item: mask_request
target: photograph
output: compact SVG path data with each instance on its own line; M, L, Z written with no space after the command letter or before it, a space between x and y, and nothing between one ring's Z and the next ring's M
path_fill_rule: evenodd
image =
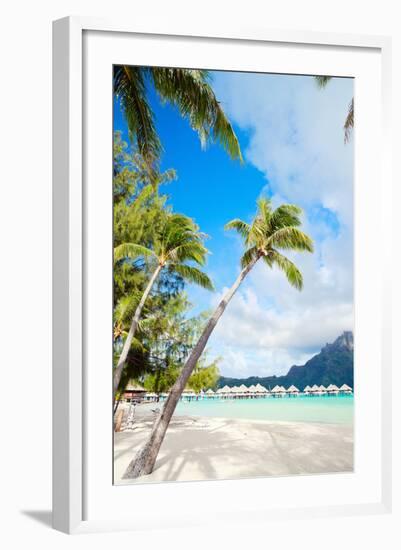
M152 66L114 65L111 76L113 115L110 182L113 194L113 248L110 252L114 303L110 319L110 344L114 353L110 380L114 485L190 481L203 481L354 472L354 78L331 75L286 74Z
M13 391L4 391L3 507L0 546L6 550L46 549L65 550L110 550L111 546L169 550L183 547L238 550L255 543L304 550L379 546L394 550L401 526L401 428L401 400L394 397L401 385L400 286L401 250L398 225L400 178L394 178L401 144L401 101L401 53L399 1L367 7L361 0L329 6L316 0L242 3L208 0L187 7L180 0L146 2L30 2L18 0L3 8L3 73L12 80L3 86L2 119L6 150L2 165L3 279L4 342L2 360L4 375L15 368L21 347L28 358L18 362L16 373L29 389L28 405ZM22 269L16 266L15 245L25 242Z

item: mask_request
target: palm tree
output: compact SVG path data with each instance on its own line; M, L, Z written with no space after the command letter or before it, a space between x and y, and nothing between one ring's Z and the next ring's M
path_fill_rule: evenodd
M344 125L344 142L346 143L349 141L352 129L354 128L354 98L352 98L348 108L348 110ZM314 76L315 79L319 87L322 88L326 87L326 86L333 77L327 76Z
M200 233L197 225L189 218L183 215L168 213L161 225L159 239L154 242L153 250L139 244L129 243L122 243L114 249L114 261L130 258L147 257L155 266L153 272L135 310L127 336L113 376L114 396L118 389L125 363L135 335L144 305L155 282L163 269L167 269L171 272L175 272L186 280L207 289L213 290L212 283L208 276L199 269L187 263L192 262L204 266L207 250L203 243L204 234Z
M302 275L294 263L281 253L278 249L313 252L313 244L310 238L298 228L301 223L300 219L301 209L294 205L284 204L273 211L270 200L262 198L257 202L257 212L251 224L238 219L233 220L226 225L226 229L235 229L244 240L245 250L241 260L241 271L235 282L220 302L207 323L197 343L188 358L179 377L170 392L162 413L154 425L148 441L129 465L124 475L125 478L133 478L151 473L170 421L180 396L205 348L211 334L233 296L247 275L258 261L262 260L269 268L276 267L283 271L291 285L301 291L303 284Z
M208 71L190 69L118 65L114 67L114 92L119 100L126 117L130 138L137 146L139 152L150 167L157 161L163 149L156 130L153 112L147 98L147 90L150 85L154 86L162 101L168 102L177 107L181 115L189 120L192 127L198 133L203 147L210 140L219 142L233 159L239 159L242 163L242 156L238 140L232 127L218 101L210 84L210 75Z

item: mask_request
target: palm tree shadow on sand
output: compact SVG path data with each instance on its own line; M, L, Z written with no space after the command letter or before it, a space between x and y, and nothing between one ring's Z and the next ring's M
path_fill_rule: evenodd
M251 425L246 422L238 424L233 419L219 419L217 426L204 432L202 419L192 423L185 429L178 429L174 419L171 430L167 435L162 454L156 462L153 480L145 477L136 479L137 483L146 482L236 479L256 477L319 474L353 471L352 448L352 436L347 428L339 426L332 430L324 425L307 426L308 434L304 434L302 427L295 431L286 426L274 425L268 426L264 423ZM117 451L120 460L133 453L134 447L127 445ZM135 450L140 446L140 441L136 441ZM308 444L305 445L305 436L308 435Z

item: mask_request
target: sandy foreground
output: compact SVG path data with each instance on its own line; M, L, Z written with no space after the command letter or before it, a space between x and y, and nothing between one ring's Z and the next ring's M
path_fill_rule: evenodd
M153 474L133 480L121 479L130 461L140 447L147 440L153 421L155 404L138 407L135 417L135 421L131 430L115 433L114 444L114 484L241 478L249 477L342 472L353 471L353 427L346 425L306 423L275 422L206 417L174 416L172 420L159 454Z

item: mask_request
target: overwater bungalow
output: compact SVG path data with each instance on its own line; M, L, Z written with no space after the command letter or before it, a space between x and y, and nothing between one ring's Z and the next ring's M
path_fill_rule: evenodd
M182 399L190 401L198 398L198 396L193 390L187 389L188 390L184 390L182 394Z
M256 386L256 393L263 396L264 394L265 396L270 393L269 392L266 388L259 383Z
M231 392L231 388L227 385L224 386L224 387L218 390L219 395L225 398L229 397Z
M271 392L274 397L283 397L285 394L286 396L286 391L284 387L282 386L276 385L272 390Z
M353 389L345 383L340 388L332 383L326 388L322 385L305 386L302 392L294 385L289 386L287 389L280 385L277 385L270 391L259 383L248 387L244 384L237 386L230 387L226 385L215 392L210 387L206 392L202 391L198 394L188 387L182 394L181 399L187 401L198 400L199 398L214 399L222 399L233 398L235 399L273 397L292 397L301 395L310 396L320 396L327 395L334 396L339 394L343 395L347 394L352 395ZM153 392L149 392L138 386L128 385L127 390L124 396L124 400L129 401L134 400L139 401L143 400L147 401L164 400L168 397L168 393L160 393L159 395Z
M336 385L332 384L330 384L327 388L327 393L330 395L337 395L339 393L339 389Z

